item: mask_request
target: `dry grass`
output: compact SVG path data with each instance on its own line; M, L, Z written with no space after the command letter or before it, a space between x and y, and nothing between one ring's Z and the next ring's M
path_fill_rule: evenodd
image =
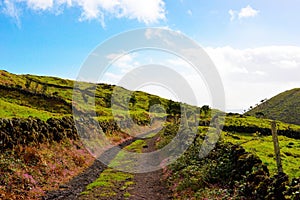
M11 151L1 154L0 169L1 176L0 180L1 184L0 191L0 199L37 199L43 195L44 195L44 191L57 189L59 185L67 182L86 168L93 163L94 159L83 147L79 142L68 140L66 140L60 143L44 144L37 146L19 147Z

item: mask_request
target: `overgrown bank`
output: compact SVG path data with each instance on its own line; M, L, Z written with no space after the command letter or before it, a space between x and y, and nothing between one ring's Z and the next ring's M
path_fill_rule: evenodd
M73 118L69 117L55 118L51 118L46 121L41 120L37 118L30 117L25 119L20 118L4 119L0 119L0 141L1 145L0 154L0 199L37 199L44 195L46 191L58 189L59 185L66 183L73 177L80 173L93 163L95 159L91 155L85 148L79 139ZM107 132L108 136L112 138L112 142L118 143L130 137L116 128L116 124L109 122L99 122L100 126Z
M200 159L199 154L205 135L203 131L199 131L195 140L186 152L174 163L165 170L165 178L173 192L174 199L203 199L207 198L214 199L299 199L300 179L289 180L288 176L285 174L270 176L268 169L257 156L245 151L243 147L222 141L218 142L213 150L205 157ZM173 125L168 125L162 133L158 146L163 145L169 140L169 136L174 134L177 127Z

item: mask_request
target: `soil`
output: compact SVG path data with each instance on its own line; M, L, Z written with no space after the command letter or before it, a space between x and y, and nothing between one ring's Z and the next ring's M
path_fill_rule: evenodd
M171 199L171 192L167 188L165 183L161 181L162 173L162 169L157 171L139 174L134 174L134 184L131 190L129 191L131 195L128 199L133 200L164 200ZM55 191L51 191L42 199L46 200L63 199L69 200L78 199L82 191L84 191L85 187L99 177L100 173L107 167L99 161L95 160L94 164L83 172L83 173L73 179L65 185L61 185L59 190ZM155 150L155 143L156 137L150 139L146 139L147 145L143 150L143 152L150 152ZM103 156L109 156L112 160L118 152L115 147L105 152ZM122 191L117 188L116 194L118 195L111 197L106 197L107 200L114 199L124 199ZM126 142L119 145L122 149L123 148L133 142L135 139Z
M135 174L134 179L135 185L133 190L128 192L133 195L128 199L133 200L162 200L173 199L170 197L172 197L171 193L167 188L166 183L161 181L162 174L162 170L157 170L157 171L145 173ZM155 151L155 143L156 137L154 137L154 138L146 140L147 144L147 148L143 148L143 152L150 152Z

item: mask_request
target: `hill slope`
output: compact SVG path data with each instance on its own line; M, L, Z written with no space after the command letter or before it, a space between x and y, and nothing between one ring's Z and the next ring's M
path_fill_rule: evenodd
M51 117L60 117L72 114L72 101L74 90L73 91L75 82L71 80L67 80L53 77L29 75L17 75L1 70L0 71L0 117L8 118L17 117L25 118L29 116L38 117L44 120L46 120ZM123 114L125 109L124 108L129 106L131 116L140 124L145 124L151 119L145 116L150 114L149 110L152 105L157 104L162 104L166 111L171 109L169 107L177 103L170 100L164 99L157 96L138 91L132 92L117 86L105 84L100 84L80 83L80 87L78 101L79 105L75 107L84 112L88 112L95 109L98 118L100 121L113 119L111 107L112 96L114 96L113 103L116 105L114 109L121 110L117 113ZM93 98L95 94L95 108L93 105Z
M247 114L254 116L258 115L262 115L267 118L272 119L279 120L287 123L296 124L300 125L300 88L296 88L296 89L289 90L279 94L268 100L257 106L246 113Z

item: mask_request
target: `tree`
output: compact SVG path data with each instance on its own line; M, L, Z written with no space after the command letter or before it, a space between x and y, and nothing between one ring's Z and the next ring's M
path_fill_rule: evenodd
M170 100L168 104L167 113L175 115L176 114L181 114L181 107L179 102L175 102Z
M203 105L205 106L202 106L200 111L204 113L204 114L206 117L210 109L208 105Z

